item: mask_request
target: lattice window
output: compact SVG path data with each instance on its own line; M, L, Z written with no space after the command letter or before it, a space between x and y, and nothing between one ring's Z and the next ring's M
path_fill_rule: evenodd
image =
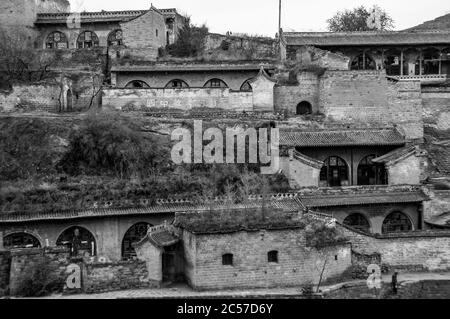
M90 31L83 31L79 36L77 42L77 48L81 49L84 48L89 48L98 47L99 45L99 40L97 36L94 32Z
M359 213L354 213L345 218L344 223L346 225L361 231L368 233L370 232L370 226L369 222L364 215L363 215Z
M4 247L8 249L17 248L37 248L41 247L39 240L35 237L34 236L27 233L14 233L4 237L3 242L4 240Z
M175 89L188 88L189 86L185 81L177 79L170 81L166 86L166 88L173 89Z
M250 80L246 80L242 85L240 89L240 91L248 92L252 92L253 88L252 90L252 87L250 83Z
M56 244L58 246L65 246L71 249L71 254L75 256L95 256L97 252L96 251L96 242L93 234L86 229L82 227L74 226L64 231L58 238Z
M46 49L67 49L68 47L68 41L66 35L61 32L57 31L52 33L47 37L45 44Z
M146 82L139 80L135 80L130 82L124 87L127 88L150 88L150 87Z
M401 212L393 212L387 216L383 223L382 230L383 234L389 233L402 232L412 231L413 230L413 226L411 221L408 217L408 216Z
M210 79L204 86L204 87L217 88L228 88L228 86L223 80L219 79Z
M126 233L123 239L122 244L122 259L127 260L132 260L136 258L136 252L133 246L133 244L140 242L147 234L148 230L151 225L147 223L139 223L132 226Z
M320 180L327 182L328 186L333 187L338 186L342 186L343 182L346 181L348 182L348 166L346 162L342 158L335 156L331 156L324 161L324 165L321 170L320 175Z

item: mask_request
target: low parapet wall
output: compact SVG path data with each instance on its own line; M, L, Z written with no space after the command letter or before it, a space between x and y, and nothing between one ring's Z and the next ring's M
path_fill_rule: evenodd
M343 230L345 235L351 241L353 251L359 254L370 255L377 254L381 255L381 263L391 269L399 269L427 271L450 270L450 231L421 231L405 233L398 233L380 236L372 236L345 226L339 225Z
M229 88L198 88L176 89L153 88L151 89L103 89L102 100L103 105L119 110L125 110L146 111L158 108L168 109L189 110L196 108L201 108L220 109L232 111L253 111L253 96L252 92L231 91Z

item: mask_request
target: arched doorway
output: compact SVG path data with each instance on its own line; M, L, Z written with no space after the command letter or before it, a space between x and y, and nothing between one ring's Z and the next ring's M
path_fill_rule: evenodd
M312 106L309 102L305 101L303 101L299 103L296 108L296 114L299 115L305 115L312 114Z
M42 247L38 239L34 236L30 234L24 232L20 232L18 233L13 233L8 235L3 238L3 243L5 248L7 249L30 248L38 248Z
M388 181L387 175L387 171L384 165L375 163L371 161L379 156L375 155L370 155L363 158L359 164L357 173L358 185L387 185Z
M72 256L96 256L97 252L96 243L95 239L92 233L86 229L82 227L77 226L73 226L65 230L58 238L56 244L58 246L65 246L70 248Z
M136 258L136 252L133 246L133 244L140 242L147 234L148 230L152 225L148 223L142 222L143 223L138 223L129 228L124 237L122 243L122 260L132 260Z
M324 161L324 165L321 170L320 175L320 181L327 184L327 186L331 187L348 186L348 180L349 182L348 173L349 169L347 163L341 158L337 156L331 156Z
M397 211L398 212L393 212L386 217L383 223L382 228L382 233L385 234L399 232L404 232L411 231L413 230L413 226L411 221L409 217L405 214L403 212Z
M370 233L370 224L366 217L363 214L359 213L353 213L346 217L343 223L346 225L358 230L368 233Z

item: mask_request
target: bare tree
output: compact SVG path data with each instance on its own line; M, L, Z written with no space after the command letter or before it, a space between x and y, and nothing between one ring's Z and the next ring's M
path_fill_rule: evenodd
M51 66L55 60L51 55L37 54L35 49L33 47L32 39L33 37L31 32L24 29L0 29L0 71L2 74L3 82L8 84L10 86L15 82L32 82L44 80L49 76Z

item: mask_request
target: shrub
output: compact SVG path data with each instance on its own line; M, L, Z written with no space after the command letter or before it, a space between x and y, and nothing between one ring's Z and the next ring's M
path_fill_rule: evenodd
M48 258L45 257L32 266L19 280L17 291L17 295L24 297L39 297L62 291L64 284L62 278L57 275L58 267L52 264Z
M125 118L118 115L106 113L103 113L91 116L82 124L81 128L71 134L69 149L60 163L60 167L68 174L75 175L82 173L95 175L100 173L107 174L111 174L121 178L136 176L147 176L155 169L168 159L168 153L165 153L158 140L152 136L148 136L141 132L141 129Z
M201 54L204 48L205 38L209 31L206 25L199 26L195 26L191 21L190 17L185 17L185 21L183 26L179 32L178 37L176 42L166 47L167 52L172 56L177 57L195 57Z

